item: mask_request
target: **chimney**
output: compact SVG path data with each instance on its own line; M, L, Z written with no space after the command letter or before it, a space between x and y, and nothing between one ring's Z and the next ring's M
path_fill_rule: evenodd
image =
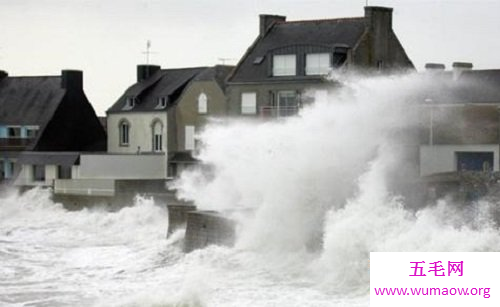
M425 66L426 71L430 73L435 73L444 72L445 70L445 65L440 63L426 63Z
M270 15L262 14L258 16L260 17L259 29L259 34L262 38L263 37L271 26L276 23L281 22L285 22L286 20L286 16L274 15Z
M157 65L137 65L137 82L140 82L147 79L153 75L155 73L161 69L161 67Z
M8 73L6 71L2 70L0 70L0 80L8 76Z
M387 32L392 29L392 14L393 10L392 8L371 6L367 6L363 9L365 9L365 18L367 27L371 30L377 32Z
M453 70L453 80L458 80L463 71L471 70L473 68L473 64L472 63L460 62L455 62L452 64Z
M370 34L371 46L371 66L380 68L389 67L394 59L390 54L391 49L389 43L391 38L392 28L392 14L393 10L392 8L371 6L365 6L365 26Z
M79 90L83 90L83 72L78 70L62 70L61 75L61 87L68 90L70 89Z

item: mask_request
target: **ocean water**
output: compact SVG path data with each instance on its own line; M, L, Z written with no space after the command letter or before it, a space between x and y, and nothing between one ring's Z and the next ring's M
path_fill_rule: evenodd
M421 86L421 80L409 75L388 77L345 79L343 89L333 87L326 99L304 109L298 117L271 122L215 121L199 135L205 145L199 157L208 167L186 171L174 185L182 198L193 200L200 209L230 210L238 222L236 247L213 246L187 254L181 252L183 234L180 230L166 240L168 214L165 205L140 196L119 211L111 212L99 207L70 212L51 200L49 190L35 189L20 195L12 190L0 197L0 306L369 306L369 251L500 251L500 236L490 211L499 204L493 199L462 206L446 198L431 204L411 204L396 188L401 179L411 177L413 169L406 159L407 146L402 146L400 132L419 123L407 98Z

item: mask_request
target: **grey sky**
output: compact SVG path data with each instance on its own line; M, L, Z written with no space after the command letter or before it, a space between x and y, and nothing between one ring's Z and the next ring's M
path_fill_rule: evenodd
M365 0L221 0L217 1L201 0L36 0L0 0L0 69L8 71L10 75L55 75L65 68L80 69L84 71L86 93L98 113L102 115L105 111L135 79L135 65L145 63L144 52L148 38L152 41L152 63L167 67L209 66L220 63L219 58L239 59L256 37L258 29L258 13L268 13L286 15L289 20L362 16ZM454 60L472 62L475 68L500 68L500 39L495 35L500 29L500 1L463 0L459 1L391 0L369 0L370 5L394 7L393 23L395 31L413 62L420 71L426 62L442 62L449 68Z

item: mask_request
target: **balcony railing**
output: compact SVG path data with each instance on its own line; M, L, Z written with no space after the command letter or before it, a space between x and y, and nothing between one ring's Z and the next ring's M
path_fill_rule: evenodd
M260 116L264 118L272 118L287 117L297 115L299 109L298 106L262 106L260 109Z
M8 151L10 150L15 151L24 150L33 140L34 139L22 138L0 138L0 150Z

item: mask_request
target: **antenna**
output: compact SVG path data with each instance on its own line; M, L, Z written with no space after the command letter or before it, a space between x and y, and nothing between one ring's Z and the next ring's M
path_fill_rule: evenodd
M368 0L365 1L365 6L368 6Z
M156 52L151 51L151 40L147 40L146 47L146 51L142 52L142 53L146 55L146 64L149 65L150 59L150 55L152 54L156 54Z

